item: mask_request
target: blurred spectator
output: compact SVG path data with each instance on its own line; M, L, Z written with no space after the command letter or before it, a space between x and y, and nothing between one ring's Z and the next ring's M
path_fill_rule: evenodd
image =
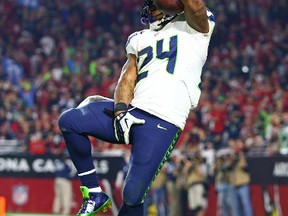
M168 216L179 216L180 208L180 198L181 192L176 182L178 174L177 170L181 159L181 152L177 149L176 149L171 153L170 157L166 163L167 180L166 184L168 196Z
M164 166L157 175L151 186L151 196L153 204L156 206L157 210L157 215L160 216L167 216L168 214L168 204L167 197L166 184L167 178L166 165L164 165Z
M31 125L29 140L29 151L31 154L38 155L43 155L47 153L47 144L46 144L44 135L41 130L41 126L39 122L35 122L35 124Z
M205 182L205 187L207 191L209 190L211 183L215 182L214 181L214 172L216 152L214 148L213 149L213 145L211 142L207 142L205 147L204 149L200 151L203 158L206 164L207 168L207 176Z
M238 114L237 116L237 112L233 112L230 114L226 114L228 115L228 119L225 123L224 129L223 142L226 143L228 139L236 139L240 137L240 133L242 120Z
M238 139L234 142L236 142L234 146L235 146L233 154L233 160L231 166L232 184L235 188L236 194L236 198L237 208L240 216L253 216L253 211L251 202L250 191L250 176L248 164L245 157L243 150L244 142L240 139Z
M230 148L227 148L219 150L216 156L214 172L215 172L215 186L218 198L218 209L220 210L220 214L218 215L225 216L240 216L237 206L236 194L236 190L232 184L231 172L232 156L232 151Z
M224 132L225 123L226 119L226 107L222 100L224 99L220 97L213 104L210 111L209 122L209 129L211 137L211 141L214 143L214 147L215 149L219 149L221 147L222 139L222 135Z
M176 188L178 192L179 190L180 195L179 199L180 207L179 205L180 210L178 213L179 216L184 216L188 214L187 203L187 199L186 180L186 176L184 170L185 165L186 157L182 151L181 154L177 156L176 165L175 175L176 177Z
M65 153L66 149L66 147L64 139L62 135L61 134L59 127L56 126L58 125L54 125L52 131L49 132L47 136L47 147L51 154L56 155L56 156Z
M10 129L10 125L9 127L8 123L3 123L5 124L0 125L0 139L3 140L8 140L15 139L16 137L16 136Z
M274 153L275 155L278 151L279 153L279 144L278 146L279 141L278 140L279 136L278 136L280 128L281 128L281 114L278 112L273 112L275 113L271 113L269 121L267 128L266 138L269 143L270 148L273 149L274 149Z
M264 138L264 137L260 135L256 135L255 137L251 137L246 139L245 142L245 146L247 146L249 150L249 152L245 155L250 156L268 156L274 153L269 151L269 148L267 148L267 142Z
M279 139L279 150L281 154L286 155L288 154L288 112L284 112L282 116L282 124L281 128L280 128L278 133Z
M58 214L69 215L71 210L71 205L73 196L73 192L71 179L70 172L70 168L66 162L64 161L68 158L64 155L66 154L61 154L55 162L56 172L55 170L54 190L54 194L53 207L52 211L54 214Z
M185 176L185 185L187 190L188 200L188 207L190 211L188 215L204 216L207 206L207 200L205 184L208 176L208 169L207 164L205 158L201 155L198 144L199 140L195 137L196 136L192 134L186 145L186 158L184 167L183 171Z

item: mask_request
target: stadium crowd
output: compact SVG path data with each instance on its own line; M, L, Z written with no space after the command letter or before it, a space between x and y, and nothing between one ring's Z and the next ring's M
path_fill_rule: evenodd
M142 4L139 0L105 1L80 0L64 1L11 0L0 2L0 36L1 54L0 77L0 113L1 139L17 139L22 143L23 151L39 154L60 151L65 147L56 124L60 112L78 104L88 95L98 94L111 97L125 57L124 45L129 34L142 28L139 21L139 12ZM203 72L202 95L198 108L192 111L178 146L183 146L191 134L197 134L204 148L211 142L215 150L228 146L229 141L240 138L246 151L252 154L271 155L287 151L287 140L281 128L287 126L288 98L287 84L288 80L288 30L286 22L288 18L286 1L221 1L213 0L206 3L217 16L217 27L212 38L208 60ZM107 148L115 148L107 144L95 145L95 151L101 151Z
M141 0L53 0L49 1L31 0L9 0L0 2L0 140L18 140L22 153L37 154L59 154L65 150L65 144L57 125L59 114L66 109L77 106L86 96L99 94L104 96L111 97L125 59L125 42L130 33L141 29L139 14L142 4ZM284 0L273 1L269 0L207 0L206 3L216 16L216 27L212 39L207 63L203 71L202 94L198 107L191 112L186 126L177 145L177 149L186 160L195 156L195 144L208 163L212 164L211 159L224 148L247 155L255 155L268 156L288 153L288 2ZM99 152L127 147L115 146L92 139L94 151ZM209 174L215 173L213 168Z

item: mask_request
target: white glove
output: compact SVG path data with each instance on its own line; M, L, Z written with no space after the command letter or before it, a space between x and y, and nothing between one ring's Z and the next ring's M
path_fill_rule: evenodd
M82 107L94 101L101 100L112 100L112 99L105 97L104 97L100 95L91 95L93 96L89 96L82 101L77 107L77 108Z
M128 111L120 113L118 116L115 117L114 122L114 131L116 139L120 142L127 144L129 144L129 135L130 129L133 124L144 124L145 122L145 120L143 119L139 119L130 114Z

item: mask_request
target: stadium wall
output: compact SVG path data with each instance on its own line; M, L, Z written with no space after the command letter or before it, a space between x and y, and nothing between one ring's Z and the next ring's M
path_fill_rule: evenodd
M0 196L6 197L7 209L8 212L18 212L51 213L54 194L54 186L55 158L47 156L30 156L4 155L0 157ZM251 198L254 212L254 216L265 216L266 212L274 208L282 215L288 215L288 206L286 203L288 199L288 158L284 157L254 157L248 159L251 176ZM121 191L115 187L115 180L118 172L122 169L121 165L125 160L121 157L110 157L94 157L94 163L96 168L103 188L113 197L114 208L105 215L116 215L121 203ZM80 183L76 175L76 172L71 161L67 159L67 163L73 168L71 172L74 196L72 206L72 213L76 213L81 203L81 197L79 189ZM209 196L207 216L217 216L217 194L213 184L211 184L208 195Z

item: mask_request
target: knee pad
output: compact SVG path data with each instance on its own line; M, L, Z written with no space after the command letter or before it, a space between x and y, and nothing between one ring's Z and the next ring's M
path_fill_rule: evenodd
M77 119L78 114L77 110L74 108L72 108L68 110L63 112L60 116L58 120L58 125L61 131L64 132L75 132L74 127L73 125L77 122L74 122L76 118Z

